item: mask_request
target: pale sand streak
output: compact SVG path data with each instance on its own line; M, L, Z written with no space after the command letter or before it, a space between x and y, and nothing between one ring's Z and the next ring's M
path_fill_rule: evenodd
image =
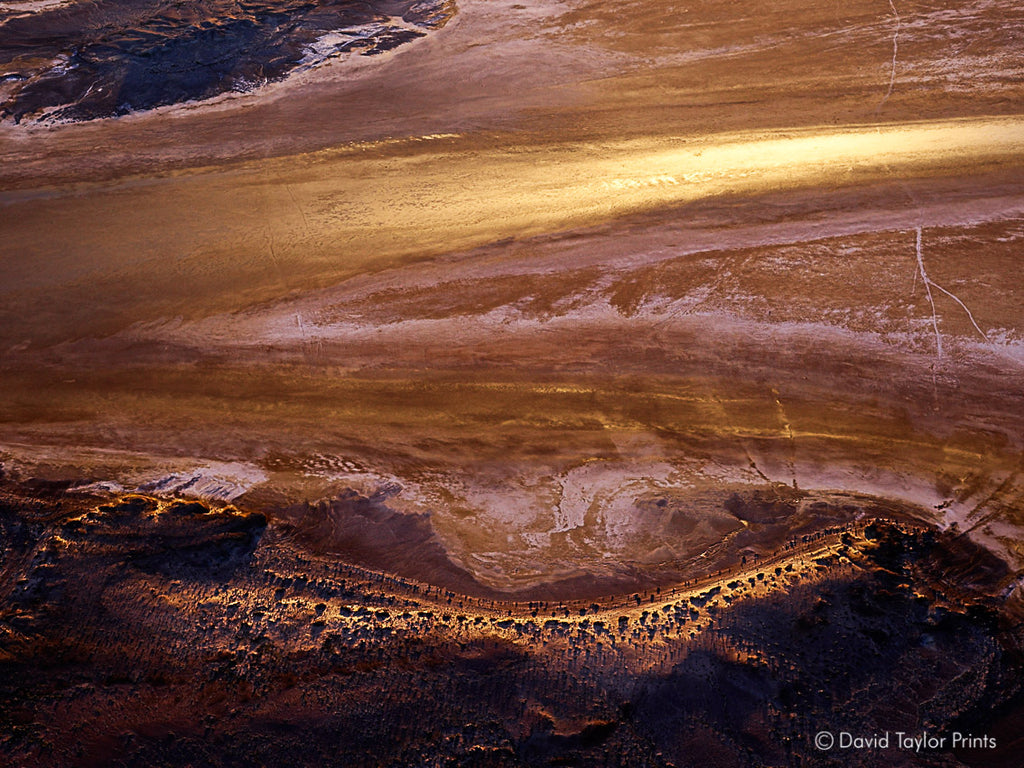
M186 173L168 178L25 193L0 193L5 221L0 247L0 285L13 306L20 306L2 343L15 344L43 329L52 337L117 331L115 326L94 326L103 306L117 306L120 327L175 315L196 316L230 311L416 259L469 249L505 238L523 238L598 224L626 215L719 196L747 195L820 186L827 188L922 175L959 176L990 163L1009 170L1024 158L1024 118L1010 117L623 141L595 145L481 146L471 138L455 137L443 146L412 141L381 150L336 150ZM14 324L38 311L48 314L45 323ZM50 312L60 305L73 307L74 314Z
M348 188L362 209L339 208L340 218L320 225L347 237L387 240L383 232L414 232L420 245L425 234L440 229L447 244L465 238L478 242L486 238L537 234L615 217L626 213L726 194L742 194L879 177L958 169L986 159L1019 162L1024 152L1024 118L999 118L782 133L752 136L681 138L674 144L662 139L605 144L598 149L557 146L473 154L465 158L456 153L421 154L407 160L366 164L359 158L309 158L307 168L294 171L300 191L313 198L339 188ZM384 184L367 183L367 173Z

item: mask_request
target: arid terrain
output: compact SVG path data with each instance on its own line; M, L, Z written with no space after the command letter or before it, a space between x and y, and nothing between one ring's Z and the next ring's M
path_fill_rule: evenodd
M1024 10L1005 0L968 2L592 3L464 0L456 5L392 3L357 10L378 25L320 39L337 10L288 5L296 36L264 4L244 12L278 25L252 38L288 49L256 87L179 91L158 79L198 44L155 10L85 14L102 33L64 89L58 38L3 63L0 78L0 434L0 761L15 765L227 765L1018 766L1024 713L1024 282ZM76 30L76 4L0 2L0 47L42 45L10 28ZM816 735L899 733L944 737L940 747L821 745ZM134 111L88 90L89 75L129 84L139 66L148 74ZM267 52L231 39L235 74Z

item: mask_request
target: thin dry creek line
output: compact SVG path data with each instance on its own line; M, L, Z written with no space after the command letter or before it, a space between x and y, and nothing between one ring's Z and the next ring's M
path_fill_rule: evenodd
M915 273L915 286L918 272L922 279L931 310L931 320L936 343L936 362L932 367L933 401L935 410L939 409L938 388L938 374L937 369L943 358L942 338L938 326L938 318L931 288L933 287L955 300L966 312L973 326L983 340L988 340L987 335L981 330L969 308L956 296L930 279L925 269L922 250L922 227L918 226L915 230L915 247L918 269Z
M916 256L919 270L931 309L931 314L932 324L936 341L936 355L940 360L943 356L943 352L941 335L939 331L936 311L931 289L932 284L925 270L922 253L922 229L920 226L916 228Z
M972 325L982 339L988 341L988 336L980 327L971 311L963 301L957 296L929 278L924 265L922 247L922 226L915 229L916 235L915 247L918 270L925 287L926 293L931 309L933 328L936 340L937 357L941 358L943 354L942 340L938 327L937 315L933 295L931 291L932 287L953 299L966 313Z
M986 333L980 328L969 308L964 303L964 302L955 295L941 286L931 281L931 285L951 298L959 304L963 308L974 328L982 338L987 341L988 338Z
M898 48L898 41L902 23L900 15L893 1L893 0L888 1L896 20L896 27L892 38L893 48L890 77L887 91L878 107L879 112L889 99L892 94L894 87L897 66Z

